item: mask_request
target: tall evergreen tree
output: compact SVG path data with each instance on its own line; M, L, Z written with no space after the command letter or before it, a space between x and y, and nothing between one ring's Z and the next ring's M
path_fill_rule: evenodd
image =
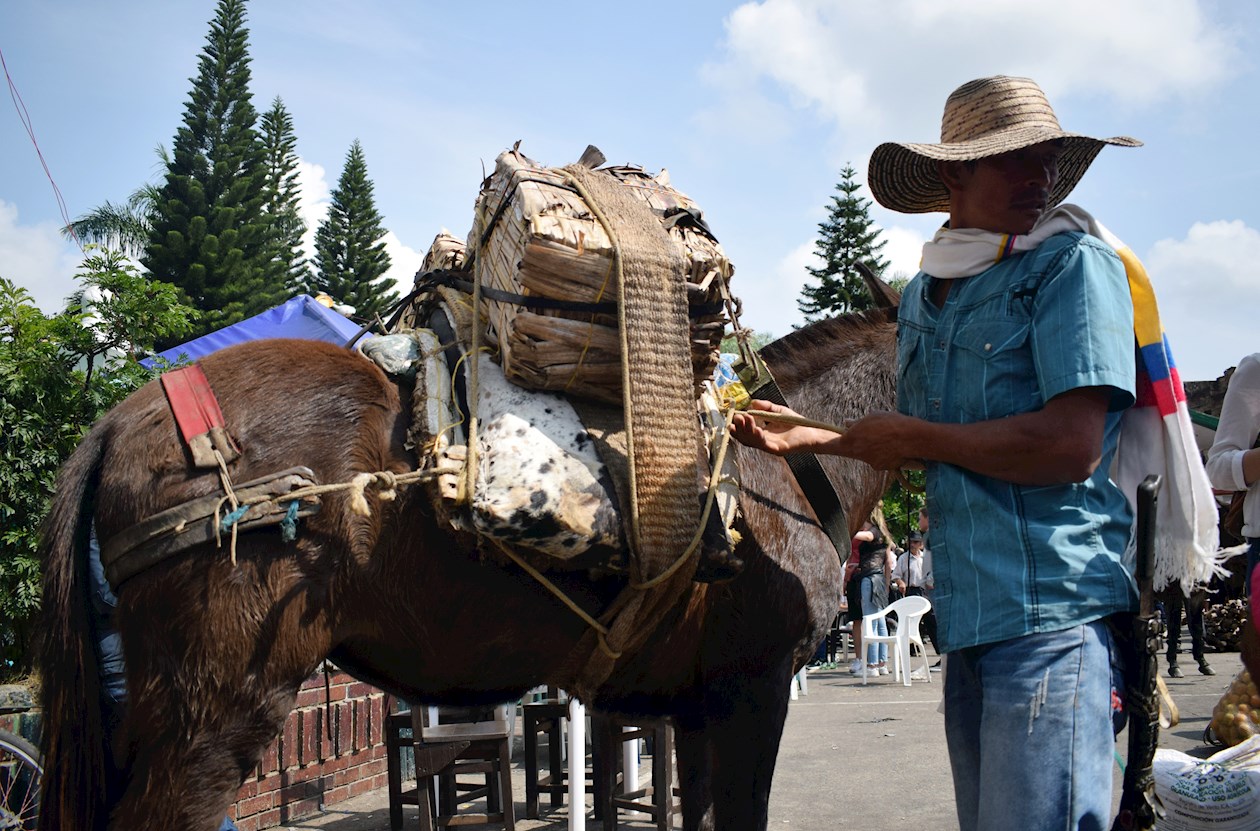
M871 308L874 303L853 263L860 260L880 276L889 264L879 253L885 245L869 215L871 201L856 194L861 185L854 181L856 173L851 165L846 165L836 186L827 220L819 224L819 235L815 250L824 265L807 269L818 284L804 286L798 306L809 322L834 314Z
M306 227L299 213L300 189L298 182L298 159L292 119L279 97L275 97L271 109L262 115L262 139L265 151L267 194L264 210L273 230L275 250L272 255L273 264L283 270L288 294L295 294L305 290L309 281L309 271L302 247L302 240Z
M360 142L354 140L336 188L332 192L328 216L317 229L315 242L317 270L314 287L327 293L338 301L355 307L357 316L367 319L385 310L397 299L397 293L378 282L392 263L382 240L385 230L374 204L373 185L369 178Z
M183 291L191 305L203 312L199 334L242 320L285 299L283 269L273 267L274 236L264 211L266 184L264 148L256 130L257 114L249 91L250 73L244 0L219 0L180 129L176 132L170 162L154 208L148 249L142 262L155 279L174 284Z

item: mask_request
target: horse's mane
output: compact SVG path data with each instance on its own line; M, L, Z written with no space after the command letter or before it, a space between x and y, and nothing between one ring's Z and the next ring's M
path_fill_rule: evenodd
M762 347L760 353L773 372L778 383L785 386L796 386L808 377L835 363L843 357L854 352L856 347L887 331L889 324L895 321L895 310L877 309L849 313L816 321L792 332Z

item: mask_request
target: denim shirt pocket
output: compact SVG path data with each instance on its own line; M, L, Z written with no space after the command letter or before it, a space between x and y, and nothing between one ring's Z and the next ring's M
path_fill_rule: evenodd
M1036 372L1031 353L1027 346L1030 329L1028 320L1010 319L990 319L971 322L955 330L953 341L955 348L951 387L956 397L956 405L969 422L1000 418L1034 409L1040 405Z
M918 327L901 323L897 343L898 389L898 410L922 418L926 411L927 385L927 368L923 365L916 365L916 361L921 360L921 344L924 334Z

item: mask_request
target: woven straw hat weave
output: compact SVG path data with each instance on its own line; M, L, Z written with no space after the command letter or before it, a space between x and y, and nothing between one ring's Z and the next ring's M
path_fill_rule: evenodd
M888 208L902 213L949 212L949 193L937 173L937 161L968 161L990 157L1059 138L1065 142L1059 162L1059 177L1047 206L1057 205L1070 193L1105 144L1129 147L1141 146L1141 141L1125 136L1100 139L1063 131L1044 93L1034 81L1024 78L997 76L967 82L950 95L944 108L940 144L882 143L871 156L867 182L877 202Z

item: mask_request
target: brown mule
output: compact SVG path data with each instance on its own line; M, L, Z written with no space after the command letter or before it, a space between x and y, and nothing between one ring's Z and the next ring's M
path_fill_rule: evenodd
M519 570L480 556L475 546L437 523L419 488L404 489L393 503L371 499L371 517L353 514L344 493L325 495L322 511L303 520L295 543L285 543L274 529L240 534L234 566L226 550L207 545L167 560L128 580L120 589L117 621L124 645L131 705L113 752L130 775L116 804L106 804L97 661L87 618L86 539L91 518L103 540L162 510L220 490L214 472L193 472L157 383L143 388L100 420L62 470L43 545L45 639L42 658L46 767L42 828L214 828L294 703L298 686L325 657L381 688L412 701L474 703L512 700L534 686L561 680L566 657L588 630L576 615ZM741 465L743 574L725 585L695 584L640 651L621 660L588 704L625 716L669 714L676 719L685 828L763 829L792 673L806 661L839 608L840 563L781 458L733 447ZM397 390L374 365L354 353L314 342L277 340L228 348L201 361L243 456L232 464L233 481L246 481L297 465L311 468L319 482L344 482L365 471L408 471L416 462L404 447L406 412ZM835 424L895 404L895 349L892 316L878 311L813 324L766 348L763 353L795 407ZM826 465L852 520L867 515L889 478L859 463L827 458ZM595 581L576 573L556 577L588 611L598 613L623 586L616 577Z

